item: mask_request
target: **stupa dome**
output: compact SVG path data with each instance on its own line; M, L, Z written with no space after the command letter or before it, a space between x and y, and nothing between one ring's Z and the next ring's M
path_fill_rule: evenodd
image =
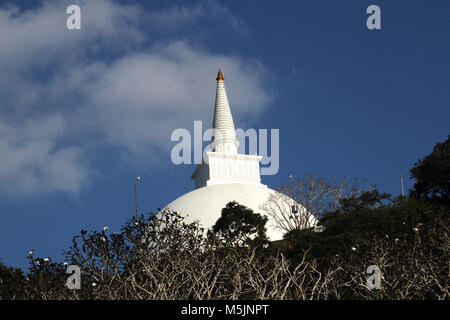
M238 183L229 183L225 184L220 184L199 188L184 195L167 205L167 207L186 216L186 222L193 222L197 220L206 228L211 228L220 217L222 208L229 202L234 201L251 209L255 212L268 216L269 220L266 225L268 237L272 240L278 240L282 239L283 231L277 229L274 222L262 208L264 204L275 191L265 186L261 185Z

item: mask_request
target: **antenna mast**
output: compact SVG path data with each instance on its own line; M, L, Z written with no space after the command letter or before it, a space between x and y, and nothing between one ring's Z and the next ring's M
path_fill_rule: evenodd
M404 191L403 176L403 174L401 174L401 186L402 196L405 196Z

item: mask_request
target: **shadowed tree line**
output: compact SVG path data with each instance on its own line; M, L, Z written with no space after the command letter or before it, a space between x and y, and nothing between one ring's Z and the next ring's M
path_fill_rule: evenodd
M30 251L28 273L0 264L0 299L449 299L449 255L450 249L449 224L450 143L448 138L444 143L438 143L431 154L418 161L411 171L416 183L408 196L391 199L390 195L379 192L373 185L366 188L355 183L329 183L311 176L287 183L279 189L319 217L319 228L302 224L302 209L279 213L282 219L293 219L293 223L279 224L285 232L284 240L270 242L265 235L267 218L235 202L228 203L214 227L206 232L198 222L187 223L180 214L167 210L157 215L149 214L128 220L119 232L82 230L65 253L67 264L37 257ZM81 270L80 290L67 288L67 265L78 265ZM379 289L369 289L367 267L377 265L381 272Z

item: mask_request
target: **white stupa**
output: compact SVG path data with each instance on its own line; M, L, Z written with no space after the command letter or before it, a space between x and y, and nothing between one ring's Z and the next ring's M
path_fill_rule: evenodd
M289 213L293 203L297 209L299 205L293 200L261 184L259 163L262 157L257 155L237 154L239 142L236 137L235 128L224 85L223 73L219 70L217 78L217 85L213 124L214 131L213 136L214 148L210 151L206 152L205 161L197 167L191 178L195 181L195 189L170 203L166 207L179 213L186 217L186 221L191 222L197 220L206 228L211 228L221 215L221 211L229 202L233 201L250 208L256 213L263 214L269 218L267 225L267 235L272 240L281 240L285 231L277 227L276 220L264 209L270 199L280 199L277 205ZM311 216L307 219L314 223L315 217Z

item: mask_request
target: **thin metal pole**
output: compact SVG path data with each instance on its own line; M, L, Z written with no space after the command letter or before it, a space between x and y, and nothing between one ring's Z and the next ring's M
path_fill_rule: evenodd
M136 219L138 219L138 198L137 185L137 181L140 180L140 177L136 177L138 178L135 178L134 182L135 198L136 214Z
M404 191L403 176L403 174L401 174L401 184L402 196L405 196Z
M295 194L294 183L292 174L289 174L289 176L291 184L292 197L294 200Z

